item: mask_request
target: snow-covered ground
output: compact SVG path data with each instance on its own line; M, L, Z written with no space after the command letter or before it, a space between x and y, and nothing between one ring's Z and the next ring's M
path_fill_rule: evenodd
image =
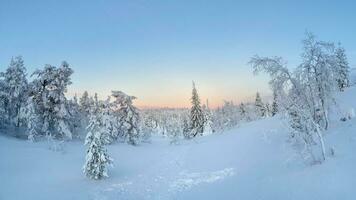
M142 144L136 147L124 144L116 144L107 147L115 163L115 167L109 169L109 178L99 181L90 180L85 177L82 172L85 156L85 146L79 142L69 142L64 144L64 151L56 152L48 149L48 144L44 142L33 143L6 136L0 136L0 200L25 199L43 200L54 199L66 200L95 199L136 199L269 199L273 200L330 199L356 199L356 117L343 123L335 117L330 129L326 134L326 146L335 149L335 156L329 156L326 162L320 165L306 165L297 153L287 141L288 137L287 128L278 117L248 123L228 132L199 138L189 141L183 141L177 145L172 145L164 138L154 137L151 144ZM356 107L356 88L351 88L338 96L342 113Z
M350 68L350 84L352 85L356 85L356 68L352 68L351 70Z

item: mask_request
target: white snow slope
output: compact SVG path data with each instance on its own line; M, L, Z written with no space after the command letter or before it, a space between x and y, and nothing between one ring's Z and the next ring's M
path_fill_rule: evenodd
M151 144L143 144L137 147L124 144L116 144L108 147L109 151L115 162L115 167L109 170L109 178L99 181L88 180L82 172L85 155L85 148L81 142L66 142L63 152L56 152L49 150L46 142L33 143L4 136L0 136L0 200L25 199L29 200L68 199L78 200L91 199L95 200L128 199L225 199L262 200L266 199L275 200L322 200L356 199L356 118L343 122L339 121L335 115L330 129L326 134L326 146L335 148L335 156L328 156L327 161L320 165L306 165L287 141L288 135L286 126L277 117L249 123L223 134L208 136L189 141L185 141L177 145L170 145L166 139L156 137ZM356 88L351 88L339 95L340 109L346 111L350 108L356 108Z

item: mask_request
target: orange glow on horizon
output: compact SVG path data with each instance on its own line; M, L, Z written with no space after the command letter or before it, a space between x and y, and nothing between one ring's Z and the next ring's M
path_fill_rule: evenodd
M142 96L144 97L137 96L138 98L134 101L134 105L141 109L150 108L191 108L190 96L187 95L183 96L170 96L162 96L158 97L152 96L146 97L148 96ZM243 98L236 98L219 95L214 96L209 98L200 95L201 105L206 105L207 99L208 99L209 107L213 109L217 108L222 106L225 100L228 101L233 101L233 103L238 104L242 102L250 102L254 100L254 95L244 94L237 95ZM67 92L69 99L77 95L78 101L82 93ZM98 93L99 99L104 100L109 96ZM89 93L90 96L94 95L94 93Z

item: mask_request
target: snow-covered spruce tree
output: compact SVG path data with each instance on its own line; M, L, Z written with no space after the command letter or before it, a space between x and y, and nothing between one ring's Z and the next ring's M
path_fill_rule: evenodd
M273 101L272 106L271 115L274 116L277 114L278 110L277 96L277 92L275 90L273 93Z
M102 130L103 126L101 117L101 113L98 113L99 108L95 108L91 113L90 117L89 126L87 127L88 133L85 140L85 144L87 147L86 161L83 167L83 172L88 178L97 180L108 176L107 171L107 166L112 164L113 160L109 156L105 147L105 139Z
M70 77L73 71L66 62L63 62L61 66L57 68L56 66L46 65L43 70L38 70L33 73L33 75L35 78L32 83L31 91L34 95L34 101L36 102L42 126L41 130L46 136L50 138L55 137L53 138L71 139L73 135L72 134L70 124L71 117L68 111L68 102L65 96L65 92L67 91L67 86L71 84Z
M100 111L99 111L101 116L100 117L102 121L102 131L103 136L105 139L105 144L110 144L116 140L117 140L118 136L118 131L119 131L117 119L114 115L112 110L111 107L110 98L106 99L108 100L99 103L100 107Z
M169 135L171 139L171 144L175 144L176 143L181 139L182 139L184 135L183 132L184 127L183 122L178 113L174 113L171 115L169 115L169 117L167 121L167 132Z
M239 113L242 120L247 120L247 113L245 104L242 102L241 102L239 106Z
M184 120L187 120L189 117L189 110L187 109L158 108L160 109L145 109L141 110L140 114L141 114L143 120L139 120L146 122L144 123L141 122L142 126L142 133L141 137L145 137L143 134L147 134L146 132L158 134L171 138L172 143L176 143L180 139L187 137L185 134L189 132L189 126L186 122L186 132L183 131L184 127Z
M26 69L24 66L24 62L21 56L17 56L19 57L12 58L9 66L4 73L1 73L4 79L4 84L5 104L5 110L7 117L7 121L12 125L19 127L21 124L20 110L26 103L27 87L28 85L26 77Z
M191 134L190 130L189 119L187 118L183 118L182 126L183 136L185 139L190 139L190 132Z
M175 135L179 137L182 136L183 117L187 117L188 116L183 116L178 109L166 109L160 114L162 114L161 119L161 126L165 129L165 133L167 136L171 136Z
M202 135L204 131L204 114L200 104L200 100L195 86L195 84L193 81L193 85L191 101L192 106L190 112L190 134L189 138L191 138Z
M137 145L140 139L139 121L140 119L139 115L138 110L133 104L133 100L137 98L133 96L130 96L121 91L112 91L112 96L115 98L114 103L118 107L119 117L119 122L120 130L119 130L122 134L122 135L127 142L132 145Z
M7 99L6 85L4 79L3 81L3 77L0 77L0 127L5 127L8 118L6 112L6 107L8 102Z
M214 133L213 126L213 122L212 120L213 116L212 116L213 114L210 109L209 106L208 100L207 99L206 105L203 106L203 110L205 118L204 121L204 130L203 135L209 135L213 133Z
M96 93L95 92L93 99L93 101L91 106L98 106L99 104L98 94Z
M264 104L263 103L259 93L258 92L256 93L255 104L256 112L259 117L265 117L266 115L266 109Z
M216 132L222 132L227 129L227 124L229 124L231 120L230 119L226 111L225 104L226 106L225 102L228 102L224 100L224 106L220 107L217 108L214 113L213 118L213 127Z
M272 114L272 110L271 105L267 102L265 105L265 117L270 117Z
M237 126L240 117L239 114L238 107L234 105L235 104L231 101L224 101L224 103L220 111L221 111L222 116L221 117L223 121L223 130L227 130Z
M150 139L152 134L156 134L158 131L158 121L155 116L153 112L152 114L149 110L148 112L150 113L145 113L145 112L141 115L143 120L141 120L142 125L142 129L141 129L143 134L142 137L144 138L142 138L144 142L150 142Z
M350 69L345 51L345 50L339 43L339 45L335 52L336 62L336 78L335 76L338 86L339 90L342 91L347 87L349 87L350 83L349 78Z
M39 129L39 119L38 112L36 109L36 103L35 103L32 95L30 94L27 101L26 106L22 111L22 117L26 120L27 128L27 132L28 138L30 141L34 141L40 136Z
M80 108L81 112L87 116L89 116L91 107L93 103L93 100L89 98L89 95L87 91L84 91L84 92L80 98L79 102L80 106Z
M78 102L76 94L72 99L68 100L66 105L69 115L70 120L69 121L69 125L71 129L71 132L76 133L77 133L83 130L87 125L87 124L83 122L83 121L85 117L83 113L81 112L79 103ZM76 135L79 136L79 134Z

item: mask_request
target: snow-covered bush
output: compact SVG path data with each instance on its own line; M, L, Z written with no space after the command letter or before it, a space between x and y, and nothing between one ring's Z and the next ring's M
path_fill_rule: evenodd
M343 121L351 120L351 119L355 117L355 112L354 108L349 108L347 111L342 113L342 116L340 120Z

